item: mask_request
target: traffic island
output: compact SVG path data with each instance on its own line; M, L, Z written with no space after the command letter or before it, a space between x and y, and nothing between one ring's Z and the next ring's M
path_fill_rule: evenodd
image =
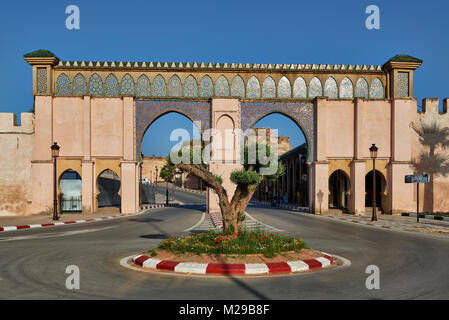
M288 237L276 234L267 234L257 231L245 231L237 235L229 235L212 230L207 233L197 234L189 236L165 239L158 248L141 253L132 257L128 262L136 267L151 271L201 275L253 275L292 274L306 272L324 268L329 268L336 265L334 258L329 254L320 251L307 248L302 238Z

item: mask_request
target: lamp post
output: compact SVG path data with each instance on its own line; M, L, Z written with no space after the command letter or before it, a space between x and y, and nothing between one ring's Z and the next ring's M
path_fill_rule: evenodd
M54 143L51 147L52 156L53 160L53 164L54 174L53 173L54 178L53 185L54 183L53 194L53 220L58 220L57 205L58 204L57 199L57 161L56 161L59 155L59 150L60 148L56 142L54 142Z
M372 213L372 217L371 221L377 221L376 208L376 184L375 165L375 161L377 157L377 153L378 149L375 144L371 144L373 145L369 148L370 151L370 155L373 161L373 182L372 201L372 205L373 209Z

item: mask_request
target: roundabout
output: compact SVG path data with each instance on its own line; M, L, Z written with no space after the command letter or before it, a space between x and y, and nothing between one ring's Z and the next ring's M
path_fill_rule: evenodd
M292 274L309 272L341 265L341 263L332 256L323 252L321 252L312 258L301 260L275 259L267 259L278 262L252 263L226 263L206 262L202 263L189 261L189 259L181 256L177 257L175 256L173 260L163 260L152 257L144 253L122 259L122 263L135 266L138 271L140 269L148 271L165 272L189 275L213 275L220 276L235 275L256 276L278 274ZM241 261L261 258L256 255L250 255ZM224 260L227 258L218 256L214 260ZM212 260L211 258L207 259L203 260Z

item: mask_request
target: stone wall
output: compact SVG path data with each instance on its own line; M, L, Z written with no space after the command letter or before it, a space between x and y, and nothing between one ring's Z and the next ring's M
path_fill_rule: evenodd
M439 112L440 99L436 98L427 98L422 100L422 112L417 113L410 126L412 129L412 157L414 164L414 169L415 173L429 173L431 177L431 182L420 186L420 211L429 212L449 211L449 171L449 115L447 114L448 98L444 99L443 104L442 113ZM416 193L417 186L414 184L414 201L416 201Z
M34 114L30 113L21 113L21 125L17 127L14 113L0 113L0 215L23 215L27 214L27 209L30 199L31 165L32 155L34 147Z

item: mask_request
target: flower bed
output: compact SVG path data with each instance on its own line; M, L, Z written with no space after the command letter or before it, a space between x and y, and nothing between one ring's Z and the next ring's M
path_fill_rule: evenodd
M234 254L238 255L257 254L261 254L267 257L274 257L281 253L294 251L298 252L307 247L301 238L289 237L276 234L268 234L258 231L242 231L237 238L233 238L224 233L211 230L207 233L202 233L184 237L170 238L166 239L160 244L159 248L165 250L176 253L193 253L198 255L203 254L217 255L218 254Z

